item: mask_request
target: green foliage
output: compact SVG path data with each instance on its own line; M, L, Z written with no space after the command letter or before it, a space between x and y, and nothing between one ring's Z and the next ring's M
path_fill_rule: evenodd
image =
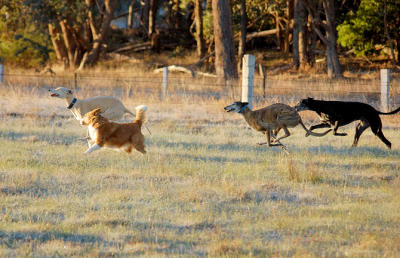
M36 67L43 64L50 59L49 53L51 50L46 46L50 46L50 40L46 32L37 28L29 15L26 15L26 11L22 6L12 5L16 2L11 2L7 5L5 5L0 8L0 58L4 60L5 63L26 67Z
M350 11L346 16L344 22L337 27L338 33L338 42L345 48L354 49L356 54L363 56L377 53L376 46L377 44L388 45L387 38L385 37L384 26L384 14L383 10L384 6L383 1L377 0L363 0L356 12ZM389 32L392 36L392 38L395 37L396 31L395 31L399 24L398 14L400 10L399 6L388 4L388 10L387 17Z
M213 18L212 11L211 9L205 11L203 17L203 29L204 37L207 42L210 42L213 38L214 33L213 22Z

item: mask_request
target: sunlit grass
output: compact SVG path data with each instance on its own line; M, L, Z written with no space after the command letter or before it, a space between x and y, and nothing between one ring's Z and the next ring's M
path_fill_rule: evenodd
M236 114L225 114L214 106L201 108L188 104L177 109L168 104L164 105L150 105L148 125L151 131L151 135L144 129L148 153L144 155L137 152L130 155L110 150L103 150L84 156L87 144L79 139L85 135L85 130L74 120L46 117L40 119L3 117L0 126L0 256L102 256L106 255L187 256L399 256L400 228L399 170L400 139L397 126L384 128L384 133L393 144L393 149L389 150L368 130L362 135L358 148L350 148L355 126L348 126L343 129L349 137L304 137L304 130L297 128L291 130L292 136L284 140L291 153L289 157L279 149L255 145L265 139L261 134L248 129L242 118Z

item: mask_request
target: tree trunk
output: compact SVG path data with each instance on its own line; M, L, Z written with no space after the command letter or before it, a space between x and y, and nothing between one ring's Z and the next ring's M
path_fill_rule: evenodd
M281 18L280 18L277 13L275 16L275 25L276 33L277 45L279 49L280 50L282 51L284 47L283 32L281 29L281 21L280 23Z
M293 63L297 69L303 70L308 67L308 51L307 44L308 40L307 25L307 14L304 1L302 0L295 0L294 7L294 16L293 39Z
M287 0L287 7L285 12L287 21L286 20L284 36L283 49L282 49L284 53L289 53L290 51L290 44L292 33L292 22L294 14L293 10L294 8L294 1L292 0Z
M307 40L306 23L306 13L304 8L301 8L301 23L300 25L298 38L299 44L299 61L300 69L303 70L307 68L307 44L308 38Z
M195 0L195 9L194 11L195 15L196 33L195 38L196 36L197 48L197 53L199 57L199 59L203 58L205 54L205 43L203 31L203 19L202 0Z
M239 72L241 71L242 59L246 50L246 34L247 20L246 1L247 0L241 0L241 27L239 43L238 50L238 60L237 71Z
M337 45L335 15L334 0L323 0L323 5L325 13L326 19L326 48L328 75L330 78L337 77L342 77L342 71L338 56L336 47Z
M212 0L213 18L214 29L215 47L215 67L217 76L224 79L229 80L237 78L236 61L235 62L234 45L232 28L231 13L231 8L229 0Z
M144 5L141 4L141 12L140 23L142 27L143 27L146 34L148 34L149 18L150 5L149 1L144 1Z
M177 30L178 30L181 25L182 27L182 19L180 11L180 0L174 0L173 10L174 14L174 19L173 17L174 23L174 29Z
M300 65L299 40L300 42L299 35L301 27L301 18L302 0L294 0L294 15L293 36L293 43L292 47L293 59L293 63L297 69Z
M117 5L117 0L106 0L104 1L105 9L103 15L103 20L98 34L97 35L93 35L93 40L94 40L92 48L89 52L86 59L85 64L92 65L97 62L102 45L108 36L110 29L110 24L114 14L114 11ZM93 27L95 27L94 24Z
M68 57L66 49L61 37L60 31L53 26L52 24L48 24L49 34L51 38L52 43L58 60L63 62L64 66L64 70L65 69L67 68L69 63L68 61Z
M89 24L91 32L93 38L98 37L98 31L96 27L96 25L95 16L93 10L94 12L95 5L94 0L86 0L86 4L88 8L88 16Z
M152 38L152 36L155 32L156 24L156 20L158 5L158 0L150 0L149 12L148 30L148 34L149 38Z
M398 39L396 40L397 50L397 57L396 61L398 65L400 62L400 39Z
M77 47L73 37L72 28L67 24L67 20L62 20L61 22L60 20L60 25L63 35L64 42L67 53L68 59L69 68L73 70L77 67L78 64L76 58L75 60L76 47Z
M313 67L315 63L315 52L317 41L317 36L315 32L314 33L313 25L309 18L310 29L309 27L308 33L309 36L308 37L309 40L307 44L308 53L307 54L307 61L310 66Z
M129 6L128 13L128 19L127 24L128 28L131 28L129 29L133 28L133 10L135 2L135 0L132 0Z
M388 29L387 18L387 0L385 0L384 3L384 27L385 35L386 37L389 42L391 57L392 64L395 65L396 61L394 51L394 45L389 33Z

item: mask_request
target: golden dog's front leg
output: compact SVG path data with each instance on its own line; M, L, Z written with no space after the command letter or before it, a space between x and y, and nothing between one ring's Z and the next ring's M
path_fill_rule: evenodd
M101 146L97 144L94 144L94 145L87 149L84 153L84 154L88 154L92 152L101 148Z

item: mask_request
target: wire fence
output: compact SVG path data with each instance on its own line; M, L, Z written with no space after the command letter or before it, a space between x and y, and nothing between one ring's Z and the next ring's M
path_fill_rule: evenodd
M17 90L22 93L36 91L41 95L50 88L63 87L74 89L82 98L97 95L113 95L120 98L141 97L146 98L150 101L172 101L178 103L199 100L241 100L241 80L228 82L211 77L198 76L194 77L184 74L172 74L168 76L168 86L166 96L162 96L163 77L159 74L151 73L147 76L131 76L124 74L79 74L79 73L64 75L25 74L8 72L3 74L3 82L0 87L6 90ZM276 101L287 102L288 100L295 101L302 98L311 97L352 101L359 101L372 103L378 106L381 92L379 79L343 79L337 80L303 79L294 80L265 78L261 76L254 76L254 102L267 102ZM390 83L390 106L400 106L400 80L394 78Z

